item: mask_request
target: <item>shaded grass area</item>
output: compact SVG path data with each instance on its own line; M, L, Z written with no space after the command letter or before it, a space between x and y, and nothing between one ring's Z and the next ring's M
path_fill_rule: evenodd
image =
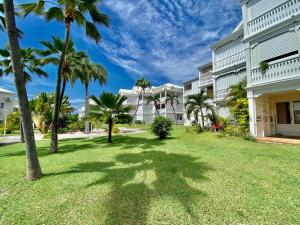
M40 161L45 175L41 180L31 183L24 181L25 162L23 146L19 144L0 147L0 224L140 224L246 224L300 224L299 210L300 204L299 188L300 182L300 150L299 146L290 146L247 142L237 138L218 138L215 134L205 133L198 135L186 133L184 128L177 126L169 140L158 140L148 133L135 135L115 136L113 144L106 144L106 137L94 139L68 140L60 141L60 152L56 155L48 155L49 141L38 142Z

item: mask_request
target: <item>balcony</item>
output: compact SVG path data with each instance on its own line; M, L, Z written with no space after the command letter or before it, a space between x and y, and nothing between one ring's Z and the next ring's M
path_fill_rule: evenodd
M296 77L300 77L300 57L297 56L283 61L271 63L269 63L269 69L264 73L263 74L260 68L256 68L252 70L251 71L251 76L250 81L252 85L256 85L271 82L283 80Z
M300 0L289 0L275 8L274 8L260 16L248 22L247 26L248 32L247 36L250 36L276 24L281 22L287 19L300 13Z
M230 56L226 58L215 62L214 67L214 72L227 68L232 66L237 65L241 63L246 62L245 51L246 50L239 52Z
M201 77L200 82L201 86L204 86L212 83L213 81L212 76L212 72L209 72L201 74Z

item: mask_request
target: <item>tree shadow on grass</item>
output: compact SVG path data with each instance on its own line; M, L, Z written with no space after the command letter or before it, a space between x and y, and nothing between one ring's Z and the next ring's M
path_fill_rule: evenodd
M185 215L195 224L199 224L199 218L197 214L193 209L196 203L207 194L197 188L190 185L191 181L194 185L209 179L203 174L213 169L205 163L200 161L196 158L188 155L176 154L150 150L152 151L144 151L140 153L130 153L117 155L114 162L93 162L81 163L67 171L50 175L97 172L101 173L101 178L87 185L85 188L93 187L104 184L111 184L110 200L106 203L109 210L105 224L113 225L120 224L146 224L153 202L158 201L163 201L163 204L159 202L159 209L155 208L161 213L165 213L163 208L170 203L172 208L174 203L179 204ZM177 210L172 209L173 217ZM155 215L156 218L161 215Z

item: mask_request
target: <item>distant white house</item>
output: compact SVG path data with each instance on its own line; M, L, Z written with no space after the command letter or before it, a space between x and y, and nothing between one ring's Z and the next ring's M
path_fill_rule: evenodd
M1 88L0 89L0 122L4 122L5 118L5 116L13 112L14 106L14 97L15 93L11 91Z
M145 95L142 95L138 106L138 110L136 115L134 119L136 121L140 121L147 124L152 123L155 116L158 114L157 111L158 110L160 115L164 116L171 119L175 122L176 119L177 124L183 124L183 88L179 86L172 84L167 83L158 87L154 87L146 90ZM130 90L120 89L119 94L129 97L125 103L127 105L131 105L132 109L130 113L133 116L137 106L140 93L140 89L138 87L134 87ZM170 102L166 103L167 96L168 94L177 95L178 97L179 103L174 105L175 115ZM160 97L159 104L156 109L153 103L147 104L147 96L154 96L159 95Z

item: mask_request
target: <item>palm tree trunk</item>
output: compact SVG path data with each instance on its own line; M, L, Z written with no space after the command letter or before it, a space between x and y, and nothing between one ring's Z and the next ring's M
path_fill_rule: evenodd
M177 121L175 109L173 104L171 104L173 110L175 122L177 126Z
M66 22L65 37L64 46L60 59L58 69L56 84L56 88L54 105L54 109L52 123L52 135L51 140L50 153L57 153L58 151L58 124L60 107L59 102L60 99L61 81L65 59L66 51L67 53L68 44L70 36L70 22Z
M24 134L22 122L22 120L20 117L20 139L21 143L25 143Z
M6 25L10 48L11 54L11 58L13 66L13 70L19 103L21 115L24 131L25 145L27 161L27 179L31 181L38 179L42 177L42 171L39 162L37 153L33 127L32 126L32 120L25 84L21 61L19 41L18 40L18 32L16 27L14 11L14 5L13 0L4 0L4 4L5 18Z
M110 116L108 123L109 123L108 126L109 124L108 137L108 143L112 143L112 130L113 124L113 120Z
M85 134L89 134L90 132L90 123L87 119L89 112L89 102L88 87L89 86L88 82L86 83L85 84L85 115L86 119L85 124Z
M204 117L202 108L200 108L201 119L202 125L203 130L204 128Z
M132 119L131 124L132 124L135 119L135 117L137 113L140 101L140 99L142 95L142 91L141 91L138 97L138 100L135 112Z
M61 109L62 102L64 97L65 90L67 82L67 80L68 79L64 78L62 88L60 95L59 104L60 104L59 107Z

